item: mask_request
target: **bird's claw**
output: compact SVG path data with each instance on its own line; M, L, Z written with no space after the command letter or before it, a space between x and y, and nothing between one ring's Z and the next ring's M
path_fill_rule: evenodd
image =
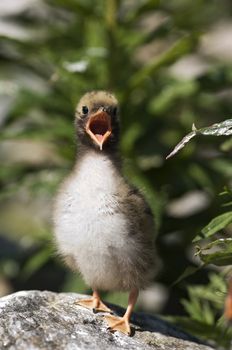
M75 301L75 304L79 305L92 310L94 312L92 313L103 312L107 312L111 314L114 312L106 306L101 300L97 300L94 298L90 298L92 299L84 299Z
M104 316L105 319L108 324L108 328L106 328L112 332L118 331L125 334L130 336L131 334L131 328L128 319L125 317L119 317L111 315L106 315L108 316Z

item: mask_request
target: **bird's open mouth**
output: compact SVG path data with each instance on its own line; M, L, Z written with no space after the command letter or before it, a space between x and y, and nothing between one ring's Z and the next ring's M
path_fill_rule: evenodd
M88 121L86 125L86 131L92 139L100 148L102 150L103 145L112 133L111 124L111 119L108 113L107 113L103 111L99 111L91 116Z

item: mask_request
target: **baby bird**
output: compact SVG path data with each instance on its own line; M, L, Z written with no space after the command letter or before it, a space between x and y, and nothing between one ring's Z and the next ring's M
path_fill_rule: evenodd
M61 187L57 196L54 215L55 237L58 250L69 267L75 271L79 271L87 284L93 289L93 295L91 299L77 301L77 304L98 311L111 313L110 309L101 301L99 291L129 291L129 298L127 310L122 318L109 314L105 318L111 331L117 330L129 335L131 331L129 321L138 296L139 290L145 288L154 276L156 255L154 247L154 229L153 220L150 209L139 191L128 184L121 172L121 160L118 154L119 134L119 111L118 102L114 95L105 91L94 91L85 94L77 105L75 123L78 140L78 151L76 165Z

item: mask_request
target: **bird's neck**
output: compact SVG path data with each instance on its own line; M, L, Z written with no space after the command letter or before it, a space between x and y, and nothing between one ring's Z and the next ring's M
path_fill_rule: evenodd
M115 193L116 189L121 186L120 184L122 180L122 175L119 163L115 158L106 153L92 149L91 148L85 151L78 152L77 160L73 170L73 175L76 185L78 182L78 187L88 195L92 195L98 191L102 194L107 194L109 195Z
M83 145L78 145L77 153L76 162L79 163L85 158L90 156L90 154L93 158L95 157L99 159L100 158L104 158L109 160L115 168L117 168L120 172L122 165L122 161L120 156L118 152L116 151L113 152L108 150L104 150L104 149L101 151L97 149L91 148L87 146Z

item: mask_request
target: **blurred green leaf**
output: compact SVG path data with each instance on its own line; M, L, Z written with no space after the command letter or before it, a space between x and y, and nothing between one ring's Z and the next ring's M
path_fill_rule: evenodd
M194 274L202 268L203 268L204 265L200 266L188 266L184 271L173 284L174 285L178 284L180 282L186 278Z
M141 69L131 78L130 83L131 88L134 88L142 84L148 77L153 77L160 68L170 64L176 61L180 57L192 51L196 44L196 39L195 35L193 36L186 36L182 38L177 41L165 52L158 57L155 57L154 59Z
M193 241L194 242L196 242L203 238L207 238L213 235L219 231L223 229L232 223L232 211L230 211L216 217L210 221L208 225L203 228L201 232L202 232L202 236L201 237L197 236Z
M188 299L182 300L182 302L186 310L190 317L189 318L183 317L173 317L172 319L176 324L185 328L189 332L208 341L209 339L214 340L217 347L220 345L224 348L229 349L232 335L232 330L222 315L220 318L224 308L224 302L227 290L225 276L224 274L210 273L209 277L209 281L207 284L197 285L192 285L188 286Z
M226 140L226 141L222 143L221 148L222 151L227 152L231 150L232 150L232 137L230 138L228 139L230 140Z
M152 100L149 106L150 111L153 113L163 113L171 108L172 104L177 100L179 99L183 99L187 98L191 96L196 92L198 87L197 86L196 82L190 81L185 82L181 81L182 82L177 82L168 86L158 95L153 99Z
M40 268L46 264L53 254L54 250L51 246L44 246L39 252L35 254L29 259L27 261L24 267L21 272L21 278L23 279L27 279L37 272Z

